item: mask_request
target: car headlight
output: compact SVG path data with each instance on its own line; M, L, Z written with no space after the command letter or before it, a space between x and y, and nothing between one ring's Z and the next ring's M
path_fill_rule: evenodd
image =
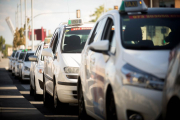
M25 66L24 70L26 71L30 71L30 68L26 66Z
M122 81L124 85L131 85L145 88L159 90L163 90L164 82L163 80L156 77L152 75L138 69L128 64L126 64L122 67L121 71L123 75L123 77Z
M65 73L79 73L79 67L65 67L64 69Z
M38 72L42 74L43 73L43 69L42 68L38 68Z

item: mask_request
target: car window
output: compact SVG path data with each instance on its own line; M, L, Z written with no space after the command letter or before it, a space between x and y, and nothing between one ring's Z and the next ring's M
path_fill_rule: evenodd
M12 57L14 57L16 52L17 51L13 51Z
M23 61L29 61L29 56L31 56L35 54L33 53L27 53L25 57L25 60Z
M23 59L23 58L25 54L24 52L21 52L19 58L19 59Z
M121 15L122 26L121 27L122 44L125 48L129 49L148 50L154 50L167 49L171 49L175 47L180 41L179 42L180 24L180 19L179 15L169 15L163 14L165 15Z
M18 58L19 52L17 52L15 57Z
M93 28L89 27L75 27L73 28L65 28L65 32L61 43L61 47L62 53L81 53L82 49L83 49L89 34L91 29Z
M109 45L110 52L114 54L115 52L116 43L115 40L115 29L113 19L109 18L108 19L105 26L102 37L102 40L109 40L110 46Z
M58 40L59 36L58 33L59 29L58 29L56 34L55 37L55 38L52 50L53 52L53 54L55 54L57 46L59 41Z
M102 31L103 31L106 20L105 18L101 20L97 23L95 30L94 28L94 30L92 35L91 36L89 44L93 42L97 42L97 41L101 40Z

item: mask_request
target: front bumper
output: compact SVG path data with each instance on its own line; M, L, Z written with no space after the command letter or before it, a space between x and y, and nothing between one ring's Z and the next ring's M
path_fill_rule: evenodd
M30 80L30 71L23 71L22 74L22 80Z
M64 103L76 103L78 102L77 97L77 79L69 79L67 78L65 73L61 73L59 76L61 77L58 78L57 85L57 92L59 100Z
M115 95L116 109L118 114L118 119L123 119L121 120L130 119L128 118L132 115L129 114L137 113L142 116L143 120L153 120L157 119L161 112L162 108L161 109L162 103L161 105L162 97L162 91L158 91L154 90L141 88L132 86L123 86L119 87L119 90L116 90Z

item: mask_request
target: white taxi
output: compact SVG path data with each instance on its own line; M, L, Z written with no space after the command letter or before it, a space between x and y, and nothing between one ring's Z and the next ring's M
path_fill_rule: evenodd
M49 95L53 96L54 102L54 107L56 108L60 105L68 105L65 103L77 103L77 81L79 69L79 67L81 63L81 52L83 48L91 29L94 25L91 23L83 23L82 19L76 19L72 20L69 20L68 23L64 23L60 24L58 28L56 29L51 41L50 44L49 48L42 51L42 55L45 56L44 61L44 94L43 92L44 100L44 104L47 104L49 100Z
M20 62L18 61L20 61L24 58L25 52L24 53L22 49L22 52L20 49L19 54L19 55L16 61L15 62L15 73L14 71L15 76L19 76L20 74L19 75L20 71L20 67L19 69Z
M16 50L14 50L12 54L9 58L8 66L8 70L11 71L12 69L12 62L16 52Z
M162 92L165 78L168 66L169 51L179 43L179 39L175 39L179 34L180 22L179 24L180 16L180 10L171 8L147 8L143 0L127 0L123 1L119 10L120 11L114 10L108 12L99 18L89 36L81 56L80 76L78 79L78 90L79 112L79 119L86 119L87 115L89 115L97 119L120 120L153 120L158 119L161 115L162 107Z
M15 72L15 68L16 64L18 61L19 56L21 52L21 50L17 50L14 57L12 59L12 74L13 76Z
M30 95L34 95L34 98L37 99L38 95L42 95L43 93L44 84L43 83L43 79L44 63L44 56L41 55L43 48L47 48L48 46L48 44L44 44L44 42L41 42L37 48L35 53L34 55L29 57L30 62L31 60L30 75Z
M25 54L22 62L23 64L21 70L22 68L21 73L21 80L30 80L30 73L31 61L29 60L29 56L35 55L33 54L36 52L32 51L27 51Z

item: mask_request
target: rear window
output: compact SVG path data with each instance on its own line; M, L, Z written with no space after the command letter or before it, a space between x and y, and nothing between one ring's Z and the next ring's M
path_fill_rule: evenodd
M61 46L62 52L63 53L80 53L82 52L82 48L83 49L87 39L90 32L91 28L87 27L89 28L83 27L79 27L81 28L66 28L65 31L62 42Z
M180 15L121 15L121 21L122 23L121 27L122 41L123 46L128 49L148 50L153 50L166 49L166 50L174 48L179 42L180 26Z
M19 59L23 59L23 58L25 54L26 53L22 52L19 57Z
M35 54L33 53L27 53L24 61L29 61L29 56L31 56Z

